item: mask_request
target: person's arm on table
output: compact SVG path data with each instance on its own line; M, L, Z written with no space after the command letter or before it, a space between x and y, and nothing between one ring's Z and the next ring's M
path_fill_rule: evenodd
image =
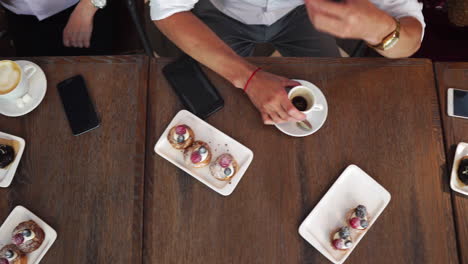
M237 88L243 88L256 67L238 55L226 44L206 25L190 11L186 11L176 13L166 18L154 21L155 25L174 43L186 53L198 61L219 74L229 81ZM279 123L289 121L298 121L304 119L305 115L297 110L288 99L285 87L300 85L296 82L264 71L258 71L249 83L248 88L246 92L252 102L257 108L261 112L262 118L265 124Z
M328 0L306 0L306 4L310 19L314 25L318 30L323 31L341 38L347 38L360 39L365 41L371 45L376 45L382 42L382 40L396 29L396 22L394 18L387 13L381 10L367 0L348 0L342 3L335 3ZM400 24L400 36L398 41L395 46L385 51L376 49L381 55L390 58L395 58L408 57L415 53L420 47L423 27L419 20L410 16L399 18Z
M63 33L63 42L66 47L89 48L93 29L93 24L94 16L98 9L91 2L91 0L81 0L76 6L70 17L66 26Z

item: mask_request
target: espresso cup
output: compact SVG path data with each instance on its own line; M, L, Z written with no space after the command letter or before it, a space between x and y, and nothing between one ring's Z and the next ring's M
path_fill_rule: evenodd
M293 88L288 92L288 97L295 107L300 111L305 114L306 114L313 111L321 111L324 109L323 105L319 104L316 102L314 93L308 88L304 86L297 86Z
M21 66L17 63L13 61L8 60L0 61L0 99L4 99L8 100L17 101L17 104L19 107L22 102L18 101L27 101L31 98L28 94L29 88L29 80L34 74L37 70L35 66L28 64L24 66Z

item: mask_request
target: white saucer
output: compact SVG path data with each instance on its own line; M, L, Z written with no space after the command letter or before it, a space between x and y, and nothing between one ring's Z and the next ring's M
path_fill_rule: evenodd
M307 120L312 124L312 130L308 131L302 130L304 129L299 128L295 122L284 123L280 124L274 124L279 130L288 135L295 137L304 137L312 134L319 130L323 125L327 119L328 111L328 106L327 101L324 95L320 89L316 86L308 81L300 80L294 80L300 82L304 86L310 89L314 93L316 102L323 105L323 111L313 111L307 114Z
M458 179L457 172L460 160L465 156L468 156L468 143L460 142L457 147L452 168L450 185L452 189L453 190L457 192L461 193L465 195L468 195L468 186L464 184Z
M16 104L14 100L10 100L0 99L0 113L6 116L15 117L21 116L26 114L30 112L36 108L42 101L46 93L47 87L47 82L45 74L41 68L36 64L29 61L20 60L15 62L22 66L29 64L34 65L37 69L29 81L29 94L32 98L31 102L26 103L23 108L19 108Z

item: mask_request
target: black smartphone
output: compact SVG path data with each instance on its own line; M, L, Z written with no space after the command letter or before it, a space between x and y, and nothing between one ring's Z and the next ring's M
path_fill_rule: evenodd
M221 109L224 105L224 101L217 90L212 84L202 70L199 64L195 60L188 56L184 55L179 59L165 66L162 71L164 75L180 99L186 109L201 118L204 119Z
M98 127L99 127L100 122L90 97L84 80L82 76L78 75L63 81L57 85L58 91L73 134L76 136L82 134Z

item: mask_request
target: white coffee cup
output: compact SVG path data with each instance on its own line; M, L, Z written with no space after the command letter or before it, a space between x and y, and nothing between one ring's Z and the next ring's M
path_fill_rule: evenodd
M37 68L31 64L28 64L24 66L20 66L17 62L6 60L2 60L4 61L0 61L0 99L4 99L14 101L16 101L17 106L21 107L32 98L28 95L29 87L29 80L34 74L37 70Z
M316 98L313 92L308 88L304 86L297 86L293 88L288 92L288 97L294 105L294 100L299 98L302 104L305 100L306 105L303 110L298 108L302 113L306 114L313 111L322 111L324 108L322 104L318 104L315 99Z

